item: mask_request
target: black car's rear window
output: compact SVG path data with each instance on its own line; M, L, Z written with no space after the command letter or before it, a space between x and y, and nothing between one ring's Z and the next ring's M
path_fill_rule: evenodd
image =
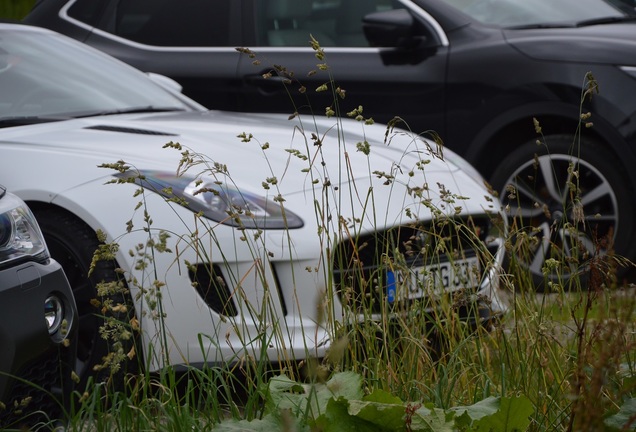
M72 4L68 11L68 15L75 19L92 26L97 26L108 2L108 0L78 0Z
M163 46L195 47L202 46L230 46L230 8L231 0L136 0L134 1L119 1L113 11L109 11L109 18L106 30L123 38L148 45Z

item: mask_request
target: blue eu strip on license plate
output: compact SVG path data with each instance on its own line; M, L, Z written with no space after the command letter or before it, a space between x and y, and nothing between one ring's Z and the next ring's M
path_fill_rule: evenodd
M393 303L395 301L396 297L396 282L395 273L392 271L387 271L387 300L389 303Z

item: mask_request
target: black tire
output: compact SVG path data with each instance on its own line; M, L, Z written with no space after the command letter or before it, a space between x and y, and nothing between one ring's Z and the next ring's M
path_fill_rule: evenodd
M97 284L101 282L120 281L126 286L122 276L115 271L118 267L115 261L99 261L89 278L88 275L93 255L100 243L95 232L86 224L74 216L59 208L43 207L36 204L31 207L41 228L51 255L63 268L73 290L78 309L79 321L77 358L75 371L80 378L77 389L83 391L91 378L96 382L107 382L118 390L122 389L125 374L138 372L141 361L136 357L121 364L121 368L113 374L111 368L96 369L112 351L128 353L134 347L136 353L140 353L138 347L138 332L131 331L133 337L128 340L106 340L100 336L100 329L108 318L114 318L128 326L134 314L134 310L128 289L123 292L109 296L113 303L127 305L127 311L118 313L108 312L104 313L101 307L107 299L98 297Z
M539 142L532 140L518 147L503 159L491 177L491 185L499 192L504 207L509 208L512 237L508 263L526 271L531 277L536 289L540 291L548 290L547 282L557 283L565 289L571 288L571 282L581 282L586 289L591 281L590 277L610 275L613 260L599 260L594 258L611 253L629 258L634 258L633 228L634 212L632 205L633 194L631 186L623 174L623 166L610 150L592 139L583 137L579 140L571 135L550 135ZM565 264L559 271L544 265L550 258ZM532 241L519 242L522 237L532 238ZM583 207L574 204L579 200ZM600 273L599 267L591 263L600 263ZM568 188L568 179L573 180Z

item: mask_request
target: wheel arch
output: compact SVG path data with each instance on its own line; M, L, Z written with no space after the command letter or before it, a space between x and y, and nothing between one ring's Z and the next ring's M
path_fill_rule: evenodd
M92 230L95 231L86 221L72 211L62 206L48 202L35 199L25 199L25 201L31 209L38 211L39 210L45 210L54 209L66 213L70 216L74 218L78 221L82 223Z
M68 209L52 203L33 199L26 201L40 223L53 258L57 260L54 252L57 248L61 265L70 271L67 276L75 294L81 321L86 316L100 316L108 313L92 302L103 297L110 297L116 302L126 305L126 309L112 310L109 314L117 320L126 322L134 317L139 318L137 306L132 297L128 280L122 280L125 291L108 294L100 294L96 287L100 283L113 281L120 278L119 271L121 267L116 258L97 262L90 277L88 268L93 266L91 250L97 250L97 246L100 242L96 230L79 216ZM117 342L102 340L95 342L101 333L90 330L90 323L78 337L85 341L79 345L87 348L82 353L82 364L87 365L99 364L102 360L102 356L113 350ZM84 365L79 373L81 381L81 385L85 385L93 374L100 379L109 377L107 372L92 371ZM145 349L135 349L135 353L138 357L137 364L145 364ZM71 230L78 235L75 241L65 242L66 234ZM139 345L138 336L133 336L128 343ZM42 216L51 214L51 218L43 220ZM125 369L134 372L138 370L134 367ZM47 240L47 226L50 231L50 236ZM105 348L112 343L111 348ZM80 354L78 349L78 359Z
M88 218L88 220L67 207L50 202L34 199L25 199L25 201L30 208L34 213L42 211L54 211L63 213L70 218L72 218L77 222L81 224L91 231L97 236L97 232L100 228L96 227L96 222L94 218ZM117 261L116 265L120 265Z
M587 128L582 124L579 131L579 107L565 104L554 104L550 106L540 106L532 104L509 111L490 121L480 132L471 143L465 157L472 163L477 166L486 178L490 178L501 161L513 150L515 145L520 145L534 139L538 140L542 138L535 129L533 118L537 119L544 136L564 134L574 135L579 132L583 135L589 137L606 146L616 158L622 161L622 166L618 167L624 176L629 179L630 187L636 190L636 174L626 168L636 165L636 157L634 151L611 123L593 112L590 120L594 126Z
M53 203L37 200L25 200L25 201L34 214L45 212L55 212L60 213L77 223L82 225L89 232L93 234L96 241L97 241L97 233L100 228L96 228L78 214L67 208ZM117 258L113 259L115 268L122 268L121 264Z

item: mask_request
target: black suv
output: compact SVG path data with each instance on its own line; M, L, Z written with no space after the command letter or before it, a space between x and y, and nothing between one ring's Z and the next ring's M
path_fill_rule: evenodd
M71 392L73 387L72 372L75 366L76 350L77 313L73 294L61 266L51 259L40 229L31 212L23 202L0 186L0 421L0 429L32 427L36 424L54 426L64 418L70 407Z
M501 194L512 215L520 217L513 227L528 234L535 242L519 256L542 282L545 258L567 258L573 272L585 267L591 256L612 250L636 259L633 198L636 185L636 27L633 0L496 0L188 0L39 0L25 22L50 28L97 47L142 70L166 75L180 82L185 93L210 108L245 111L325 113L326 106L343 115L362 105L363 115L385 123L397 115L403 120L398 126L424 133L435 132L449 146L476 166ZM317 60L310 42L312 37L325 49L325 60ZM344 100L335 95L337 86L347 91ZM513 193L505 192L509 183L517 186ZM316 67L325 62L329 68Z

